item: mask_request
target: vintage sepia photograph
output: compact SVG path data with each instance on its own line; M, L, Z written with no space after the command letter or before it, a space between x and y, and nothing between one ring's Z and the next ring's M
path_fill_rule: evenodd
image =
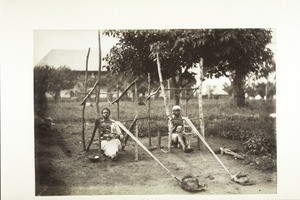
M252 195L277 194L278 180L276 105L276 28L217 28L129 29L125 29L72 30L40 29L33 30L33 54L34 154L34 196L123 195Z
M298 22L300 5L298 0L239 1L171 0L87 0L46 0L42 1L2 0L0 4L0 42L1 166L1 199L73 199L176 200L217 199L221 200L244 199L269 200L299 199L300 160L299 96L299 44L300 27Z

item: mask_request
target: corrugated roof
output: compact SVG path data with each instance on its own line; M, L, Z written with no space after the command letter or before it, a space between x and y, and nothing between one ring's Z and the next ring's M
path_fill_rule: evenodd
M211 94L214 95L230 95L218 86L214 85L216 86L210 85L211 89L212 89ZM208 95L208 87L202 87L202 95Z
M61 66L67 66L72 70L78 70L80 71L85 70L86 66L87 51L85 50L69 50L57 49L53 49L39 62L38 62L36 66L40 66L47 65L57 68ZM88 69L91 70L98 70L99 62L99 58L98 51L90 51L88 65ZM107 69L102 68L103 72ZM102 67L103 65L104 64L102 60Z

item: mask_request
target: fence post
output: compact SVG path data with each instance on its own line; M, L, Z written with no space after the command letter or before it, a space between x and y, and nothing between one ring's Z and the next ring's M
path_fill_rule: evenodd
M151 141L151 135L150 128L151 120L150 122L151 108L151 98L149 98L148 103L148 118L149 116L148 121L148 138L149 146L152 146ZM151 91L151 77L149 72L148 74L148 95L150 95Z
M137 111L138 103L138 96L137 85L137 81L135 81L135 96L134 100L135 110L135 116L137 119L138 115L138 109ZM138 145L139 144L135 143L135 161L138 161ZM136 123L135 131L135 135L138 140L138 124Z
M203 59L201 56L199 64L199 89L198 98L199 114L199 119L200 125L199 123L200 128L200 132L203 137L203 139L205 139L204 124L203 107L202 108L203 103L202 98L202 83L204 75L203 74ZM201 148L200 142L198 139L198 147Z
M85 136L85 109L86 103L84 102L82 110L82 136L83 150L86 151ZM88 74L87 76L88 68L88 63L90 51L90 47L88 50L86 61L86 65L85 78L85 86L84 84L85 90L85 96L87 92L87 84Z
M100 97L100 87L101 71L101 58L102 60L101 53L101 33L99 29L98 32L98 37L99 53L99 58L98 75L98 88L96 102L96 108L99 121L101 116L100 113L100 109L99 105ZM100 127L99 125L98 132L98 147L100 154L100 156L102 156L101 149L101 136Z
M168 100L167 100L164 87L163 82L161 70L161 67L159 58L159 54L157 52L156 54L157 66L159 78L160 85L161 87L164 100L164 102L166 114L168 118L168 151L171 152L171 138L172 130L171 123L172 125L171 119L172 121L169 109Z

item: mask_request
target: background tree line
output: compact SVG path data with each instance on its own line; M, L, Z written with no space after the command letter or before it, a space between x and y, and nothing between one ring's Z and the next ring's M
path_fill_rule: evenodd
M34 67L34 99L35 111L45 111L47 108L47 103L46 92L50 92L48 93L53 96L55 102L59 102L60 100L60 94L61 90L73 88L76 83L77 77L72 72L70 68L66 66L62 66L56 69L53 67L49 66L45 65L47 66L38 66Z
M173 79L174 86L178 89L176 93L175 104L179 104L181 88L185 86L185 84L195 80L195 74L190 69L195 68L199 63L200 58L204 58L204 69L206 77L219 77L224 76L232 78L233 96L236 103L239 107L245 106L245 80L248 74L253 72L257 76L264 76L271 71L275 71L275 63L273 57L273 53L267 46L271 43L272 35L271 30L265 29L173 29L169 30L108 30L103 33L119 39L119 42L111 49L109 54L104 58L108 63L107 68L114 73L126 72L138 76L146 77L148 72L158 78L156 64L156 53L159 52L161 63L163 77L165 80L169 78ZM158 79L152 79L154 82Z

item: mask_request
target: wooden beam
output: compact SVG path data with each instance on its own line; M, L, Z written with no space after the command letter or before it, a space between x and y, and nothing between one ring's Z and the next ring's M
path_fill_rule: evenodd
M204 140L205 140L204 123L203 111L202 90L202 84L204 76L203 75L203 59L201 56L199 63L199 85L198 90L199 88L198 97L199 114L200 121L199 119L200 125L200 132ZM201 148L200 146L200 142L198 139L198 147Z
M131 133L137 121L138 117L136 116L133 121L130 127L129 126L129 130ZM126 145L129 138L129 136L127 133L124 138L124 142L122 143L125 145L122 146L122 150L124 150Z
M86 151L85 136L85 102L84 100L82 111L82 139L83 149L84 153ZM87 81L88 77L87 73L88 69L88 63L90 51L90 47L88 50L86 61L86 65L85 78L85 86L84 84L85 90L85 94L87 91Z
M168 151L171 152L171 140L172 128L172 124L171 120L172 120L169 109L168 101L166 97L165 90L163 83L163 80L161 71L161 67L160 62L159 55L160 54L156 53L157 66L159 78L160 85L161 87L164 100L164 102L166 114L168 118L168 136L169 134L168 141Z
M148 115L147 117L137 117L137 120L140 120L149 119ZM129 120L120 120L120 122L124 123L129 122L134 120L131 119Z
M119 101L124 95L133 85L139 78L136 78L135 80L130 83L130 84L118 98L112 102L108 103L111 105Z
M81 102L80 105L83 105L93 92L96 88L97 84L98 86L98 81L96 81L92 89L91 90L85 97Z
M138 105L137 107L138 103L138 92L137 87L137 83L135 80L135 96L134 100L135 110L135 117L138 117L138 111L137 109ZM139 144L135 143L135 161L138 161L138 145ZM138 124L136 124L135 129L135 136L138 140Z
M188 102L189 100L193 95L199 88L199 85L196 89L195 87L194 90L189 96L187 99Z
M100 86L101 74L101 70L102 62L101 64L102 59L101 50L101 32L102 31L98 30L98 42L99 54L99 58L98 75L98 88L96 102L96 108L99 121L101 116L100 113L100 109L99 105L100 97ZM101 141L101 132L100 127L99 125L98 132L98 146L99 154L102 156Z
M152 146L151 141L150 125L151 123L150 119L151 111L151 99L149 99L148 104L148 118L149 116L148 121L148 142L149 146ZM149 72L148 74L148 93L150 96L151 88L151 76Z
M95 123L94 128L93 130L91 139L86 149L87 153L88 152L93 141L95 136L95 134L100 125L100 121L98 118Z
M152 96L157 94L158 92L161 88L161 86L159 86L156 91L150 94L146 97L146 101Z
M199 88L165 88L165 90L177 90L184 91L188 90L188 91L192 90L196 90Z

